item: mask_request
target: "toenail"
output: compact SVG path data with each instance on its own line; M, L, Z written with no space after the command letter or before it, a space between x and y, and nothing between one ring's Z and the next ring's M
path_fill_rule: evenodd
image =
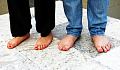
M38 47L38 50L40 50L40 47Z
M43 50L45 47L42 47Z
M44 47L47 48L47 46Z
M35 47L35 49L38 49L38 47Z
M97 51L101 53L104 51L101 49L99 50Z
M107 52L106 50L105 52Z
M44 47L40 47L40 50L44 49L42 48Z
M63 48L59 47L58 46L59 50L63 50L61 49Z

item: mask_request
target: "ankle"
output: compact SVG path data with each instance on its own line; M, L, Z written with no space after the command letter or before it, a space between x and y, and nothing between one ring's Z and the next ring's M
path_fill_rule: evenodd
M26 37L29 38L30 37L30 33L25 34L27 35L15 37L13 38L22 38Z
M104 35L94 35L96 36L92 36L92 40L93 38L104 37Z
M51 31L46 37L48 36L52 37L51 36L53 37L53 35Z
M76 40L78 37L71 35L67 35L65 36L70 38L74 41L76 41Z
M27 34L22 37L26 36L29 37L30 37L30 33L27 33Z

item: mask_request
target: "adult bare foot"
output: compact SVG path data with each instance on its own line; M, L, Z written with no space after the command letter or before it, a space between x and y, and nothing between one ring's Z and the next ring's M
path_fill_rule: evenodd
M41 50L47 48L47 45L48 47L51 42L52 42L53 36L52 31L48 36L44 37L39 37L41 38L37 41L34 49L37 50Z
M26 35L18 37L14 37L13 39L8 42L7 47L8 49L12 49L17 46L22 42L25 40L30 37L30 33L27 33Z
M58 44L59 51L60 50L66 51L69 50L72 46L73 48L74 43L78 37L71 35L66 35Z
M97 36L93 36L92 39L93 39L95 48L99 51L97 52L102 52L100 53L105 52L106 52L110 50L111 46L111 44L109 40L103 35L95 35Z

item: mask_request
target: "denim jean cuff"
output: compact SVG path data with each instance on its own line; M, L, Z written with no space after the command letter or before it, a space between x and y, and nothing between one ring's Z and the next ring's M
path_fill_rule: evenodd
M99 33L89 34L92 36L100 35L104 35L106 33L102 32L104 33L100 32Z
M67 35L72 35L78 37L80 37L80 34L76 33L69 33L68 31Z

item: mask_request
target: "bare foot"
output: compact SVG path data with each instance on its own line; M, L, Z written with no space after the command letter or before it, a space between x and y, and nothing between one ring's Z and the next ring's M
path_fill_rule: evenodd
M58 44L59 51L60 50L66 51L69 50L72 46L73 48L74 43L78 37L71 35L66 35Z
M22 42L28 38L30 37L30 33L28 33L25 35L20 37L16 37L9 41L7 45L8 50L9 49L12 49L17 46Z
M99 51L97 52L102 52L100 53L105 52L106 52L110 50L111 46L111 44L109 40L103 35L95 35L97 36L93 36L92 39L93 39L95 48Z
M48 36L44 37L39 37L41 38L37 41L34 49L37 50L41 50L47 48L47 45L48 47L51 42L53 38L53 36L52 31Z

